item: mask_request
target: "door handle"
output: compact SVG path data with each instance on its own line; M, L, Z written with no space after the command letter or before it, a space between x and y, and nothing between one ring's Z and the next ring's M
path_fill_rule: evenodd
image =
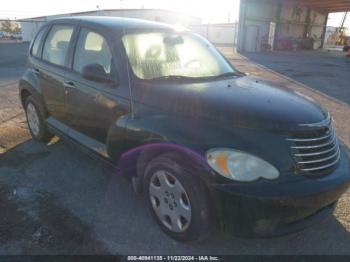
M68 81L69 82L64 82L64 87L67 88L76 88L74 82Z

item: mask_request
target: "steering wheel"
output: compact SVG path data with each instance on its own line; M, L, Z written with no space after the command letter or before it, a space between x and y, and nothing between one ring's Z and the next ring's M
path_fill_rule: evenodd
M158 45L154 45L150 47L147 51L145 55L146 58L149 59L156 59L160 57L161 53L161 51L162 51L160 46Z
M183 67L190 67L191 64L198 63L200 66L200 61L197 59L192 59L183 65L185 66Z

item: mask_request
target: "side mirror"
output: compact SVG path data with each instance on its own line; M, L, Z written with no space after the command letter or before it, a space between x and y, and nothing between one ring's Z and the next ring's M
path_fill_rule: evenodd
M106 73L102 65L98 64L91 64L84 66L82 72L82 76L86 79L101 83L105 83L114 84L116 81L110 78L109 77Z

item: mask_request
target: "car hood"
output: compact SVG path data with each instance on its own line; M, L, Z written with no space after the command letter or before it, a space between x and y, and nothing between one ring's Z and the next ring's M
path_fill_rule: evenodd
M231 79L201 83L196 83L142 82L136 83L133 92L134 98L136 102L154 108L159 112L180 116L205 119L222 123L226 126L235 126L245 128L263 129L284 130L289 130L297 127L301 124L317 123L322 121L327 117L327 113L314 101L310 98L286 88L274 86L271 83L264 80L245 76Z

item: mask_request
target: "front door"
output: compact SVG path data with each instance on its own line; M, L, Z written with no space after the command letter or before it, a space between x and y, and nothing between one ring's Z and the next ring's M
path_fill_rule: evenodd
M117 120L130 113L130 100L117 94L123 83L118 82L117 71L111 50L105 38L100 34L89 29L81 28L77 42L71 71L65 76L66 100L66 109L70 120L69 125L71 128L69 135L78 140L83 144L101 153L101 148L105 147L107 143L107 138L109 130L116 125ZM83 73L86 67L91 67L100 68L100 71L108 81L101 81L83 77ZM121 134L125 129L120 128Z

